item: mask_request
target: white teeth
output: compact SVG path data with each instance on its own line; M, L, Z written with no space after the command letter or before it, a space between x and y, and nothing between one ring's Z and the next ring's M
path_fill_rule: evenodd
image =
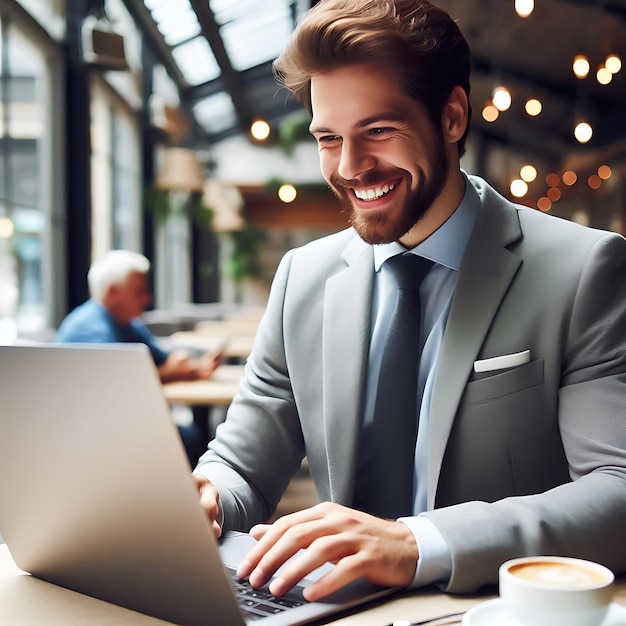
M354 189L355 196L361 200L368 201L380 198L382 196L395 188L395 184L389 185L386 184L381 187L370 188L366 190L360 190Z

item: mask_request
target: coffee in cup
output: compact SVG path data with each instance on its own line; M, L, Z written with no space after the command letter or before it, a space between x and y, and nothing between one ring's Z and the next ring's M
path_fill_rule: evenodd
M600 626L609 610L613 591L612 584L614 580L613 572L600 564L575 558L547 556L534 556L515 559L505 562L499 569L500 594L506 613L522 626L553 626L558 623L574 626Z

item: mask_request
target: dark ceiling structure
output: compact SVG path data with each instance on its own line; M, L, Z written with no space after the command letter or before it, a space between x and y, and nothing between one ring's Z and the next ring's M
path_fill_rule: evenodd
M626 0L536 0L534 12L527 19L515 15L513 1L489 0L440 0L439 5L447 9L458 22L470 43L473 59L472 99L474 111L474 131L487 141L506 145L525 153L559 161L570 152L604 150L626 136L626 68L615 74L609 84L601 85L596 78L596 71L611 53L617 54L626 63ZM497 84L505 84L513 95L511 108L501 114L495 122L489 123L481 119L481 110ZM574 138L573 129L579 120L587 120L593 127L593 137L584 147ZM586 56L590 63L590 74L581 80L573 74L572 63L577 54ZM525 111L524 105L528 98L538 98L543 106L540 115L532 119Z
M557 164L572 153L625 150L626 134L626 66L613 75L610 84L602 85L596 80L596 71L610 53L617 54L626 64L626 0L536 0L534 11L525 19L515 13L513 0L434 0L456 19L470 44L473 57L472 102L474 114L472 135L484 145L500 145L529 156L537 156ZM227 94L232 102L233 115L225 117L221 126L197 125L199 140L214 143L237 133L246 132L254 119L264 118L272 125L301 108L275 85L269 57L242 69L232 58L239 45L256 46L250 33L245 41L228 35L236 21L257 10L268 16L274 11L281 15L283 33L292 30L301 13L315 3L284 0L228 0L246 10L238 15L225 15L224 0L188 0L200 29L198 35L206 40L217 64L217 76L197 84L189 84L177 60L176 47L168 44L156 22L148 0L125 0L127 7L158 51L159 59L177 85L183 97L182 105L193 114L199 103L208 98ZM493 122L487 122L481 116L481 111L497 85L505 85L511 93L512 105ZM584 118L594 128L591 140L583 146L573 136L573 126ZM575 55L586 55L592 69L585 79L576 78L571 68ZM538 116L530 117L523 106L530 97L540 100L543 108ZM272 36L258 29L259 42Z

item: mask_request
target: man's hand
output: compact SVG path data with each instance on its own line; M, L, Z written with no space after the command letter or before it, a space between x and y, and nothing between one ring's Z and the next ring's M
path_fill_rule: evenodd
M283 595L301 579L327 561L337 566L305 589L304 595L308 601L315 601L360 578L382 586L408 586L413 580L419 556L419 551L412 532L404 523L379 518L333 503L322 503L308 509L282 517L271 525L257 525L250 532L259 542L249 553L236 574L242 578L247 578L255 589L266 583L281 565L301 549L306 550L290 563L270 585L270 591L277 596Z
M206 477L192 473L192 476L197 485L200 496L200 504L205 511L211 523L216 538L220 538L222 531L220 524L216 521L218 517L220 508L218 491L215 487Z
M213 373L221 363L223 355L223 350L212 352L196 359L195 360L196 374L198 379L207 379L211 377Z
M160 378L162 383L203 379L209 379L222 361L222 352L217 352L196 358L192 358L184 349L177 349L170 353L165 361L158 369Z

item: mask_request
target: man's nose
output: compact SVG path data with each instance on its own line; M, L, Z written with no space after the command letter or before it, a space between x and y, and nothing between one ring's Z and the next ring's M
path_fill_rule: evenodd
M338 173L343 179L350 180L354 179L365 172L374 168L376 161L373 155L366 150L363 146L353 142L349 142L344 140L342 144L341 154L338 169Z

